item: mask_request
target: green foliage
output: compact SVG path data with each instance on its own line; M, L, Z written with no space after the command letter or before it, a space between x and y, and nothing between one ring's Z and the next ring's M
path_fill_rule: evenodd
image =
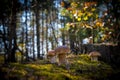
M80 0L68 0L69 5L67 8L64 6L67 6L67 0L65 3L64 0L61 4L62 8L61 11L61 15L65 17L68 22L66 25L67 29L70 30L68 29L74 30L70 25L67 25L68 23L74 25L76 25L77 29L74 32L74 38L80 38L77 40L84 40L82 39L87 38L91 36L93 37L93 40L95 43L106 42L106 41L111 42L113 41L113 36L112 36L114 33L115 32L113 28L115 27L115 24L113 16L114 16L112 12L111 13L109 12L113 9L112 8L108 8L108 12L104 12L102 13L106 13L108 15L102 14L102 17L99 17L101 11L102 12L102 10L99 10L98 6L104 4L97 1L92 1L86 0L88 1ZM87 29L88 27L90 30L89 32ZM107 3L106 6L108 6ZM68 27L69 26L69 29ZM83 28L85 29L82 29ZM88 32L90 33L87 33Z

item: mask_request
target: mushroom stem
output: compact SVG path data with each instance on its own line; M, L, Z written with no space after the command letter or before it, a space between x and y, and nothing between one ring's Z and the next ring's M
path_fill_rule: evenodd
M56 62L56 58L55 51L54 50L50 50L49 52L48 50L47 57L50 62L51 63L55 63Z
M60 54L58 55L59 61L58 65L65 64L66 64L66 55L62 54Z

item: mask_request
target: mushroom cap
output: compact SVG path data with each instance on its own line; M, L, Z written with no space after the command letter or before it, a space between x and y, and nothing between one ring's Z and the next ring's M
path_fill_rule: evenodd
M89 54L90 57L97 57L102 55L98 52L96 51L95 51L91 52Z
M58 54L65 54L70 52L70 48L66 46L57 46L59 47L55 48L55 53Z
M55 54L55 50L50 50L49 52L48 50L47 56L54 56Z

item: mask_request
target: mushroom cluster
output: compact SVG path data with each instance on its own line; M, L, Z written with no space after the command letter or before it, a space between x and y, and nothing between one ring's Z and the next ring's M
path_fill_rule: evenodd
M66 56L68 52L69 53L70 52L70 48L66 46L59 46L57 47L53 50L48 51L47 55L47 59L51 62L49 63L54 63L58 62L58 65L65 64L67 64ZM58 60L58 61L57 62L57 60Z
M91 59L91 61L98 61L98 57L102 55L97 51L92 51L94 52L90 52L89 55Z
M66 58L67 53L71 52L70 51L69 47L65 46L57 46L59 47L55 48L55 54L57 55L58 59L58 65L65 64L66 64L67 61Z
M55 51L54 50L50 50L49 52L48 50L47 57L51 64L52 63L56 63L56 58Z

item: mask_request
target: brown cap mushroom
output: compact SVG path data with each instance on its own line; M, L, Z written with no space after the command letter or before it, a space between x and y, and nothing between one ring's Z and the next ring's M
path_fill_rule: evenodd
M55 48L55 53L58 54L65 54L70 52L70 51L69 47L65 46L57 46L59 47Z
M48 50L47 56L55 56L55 50L50 50L49 52Z
M48 50L47 57L50 63L56 63L56 58L55 51L54 50L50 50L49 52Z
M56 48L55 49L55 53L58 57L58 65L65 64L67 63L66 56L66 54L70 52L70 51L69 47L65 46L60 46Z
M91 52L89 54L90 57L97 57L102 55L98 52L96 51L95 51Z
M102 55L98 52L96 51L92 51L94 52L90 52L89 55L91 57L91 61L98 61L98 57Z

